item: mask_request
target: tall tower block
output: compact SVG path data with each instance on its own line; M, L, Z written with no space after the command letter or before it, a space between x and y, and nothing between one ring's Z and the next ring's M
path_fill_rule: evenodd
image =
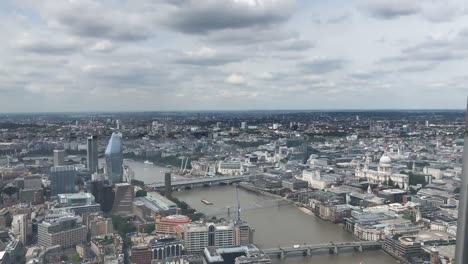
M468 101L467 104L467 108L465 116L464 146L463 155L463 165L461 178L460 195L458 219L457 232L456 246L455 259L455 264L464 264L468 263L468 201Z

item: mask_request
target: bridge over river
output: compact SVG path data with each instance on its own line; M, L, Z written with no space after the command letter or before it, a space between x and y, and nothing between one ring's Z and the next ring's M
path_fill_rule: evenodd
M348 249L355 250L361 252L367 250L374 250L382 248L382 243L375 241L353 241L349 242L344 242L334 243L334 242L319 244L310 244L296 245L289 247L282 247L266 249L262 249L264 253L270 255L276 255L283 260L287 254L292 254L297 253L301 254L305 256L309 256L315 253L320 251L327 250L331 254L338 254L341 249Z
M185 179L171 182L171 187L173 190L178 189L187 188L191 188L203 186L210 186L216 184L225 184L223 185L249 180L251 176L249 175L240 175L238 176L231 176L211 177L205 178ZM155 183L148 184L148 187L156 189L162 189L166 186L164 182L157 182Z

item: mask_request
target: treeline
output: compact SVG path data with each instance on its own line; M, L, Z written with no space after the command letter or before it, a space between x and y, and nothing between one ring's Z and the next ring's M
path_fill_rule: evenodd
M175 167L180 167L181 163L181 159L177 156L172 156L162 157L158 156L154 157L148 157L141 155L136 155L135 153L131 152L129 153L124 153L124 158L129 159L137 160L138 161L142 161L147 160L159 165L169 165ZM197 158L191 157L190 157L187 165L187 169L191 169L191 165L190 162L198 159Z
M32 123L16 123L6 122L4 123L0 123L0 129L10 129L27 128L39 128L44 126Z

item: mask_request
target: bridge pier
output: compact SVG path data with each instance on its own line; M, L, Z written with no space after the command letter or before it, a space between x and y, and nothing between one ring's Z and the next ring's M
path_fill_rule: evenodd
M335 255L339 254L339 250L337 246L335 245L333 249L333 254L335 254Z
M363 248L362 245L359 245L358 250L359 252L363 252Z
M285 259L285 251L281 249L280 254L280 259L283 260Z
M307 248L306 253L307 256L311 256L311 248Z

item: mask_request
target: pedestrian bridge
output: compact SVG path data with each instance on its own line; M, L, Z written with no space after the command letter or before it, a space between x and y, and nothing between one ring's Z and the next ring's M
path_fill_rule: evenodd
M348 242L344 242L334 243L334 242L319 244L310 244L296 245L289 247L282 247L266 249L262 249L264 253L270 255L276 255L283 260L287 254L301 253L305 256L309 256L315 253L320 251L327 250L331 254L338 254L340 250L345 249L353 249L357 251L361 252L365 250L373 250L382 248L382 242L374 241L352 241Z
M191 188L203 186L210 186L214 184L231 184L235 182L239 182L249 180L249 175L241 175L237 176L228 176L214 177L202 178L188 179L173 181L171 183L171 187L173 190L178 189L187 188ZM165 188L165 182L158 182L147 185L150 187L157 189L161 189Z

